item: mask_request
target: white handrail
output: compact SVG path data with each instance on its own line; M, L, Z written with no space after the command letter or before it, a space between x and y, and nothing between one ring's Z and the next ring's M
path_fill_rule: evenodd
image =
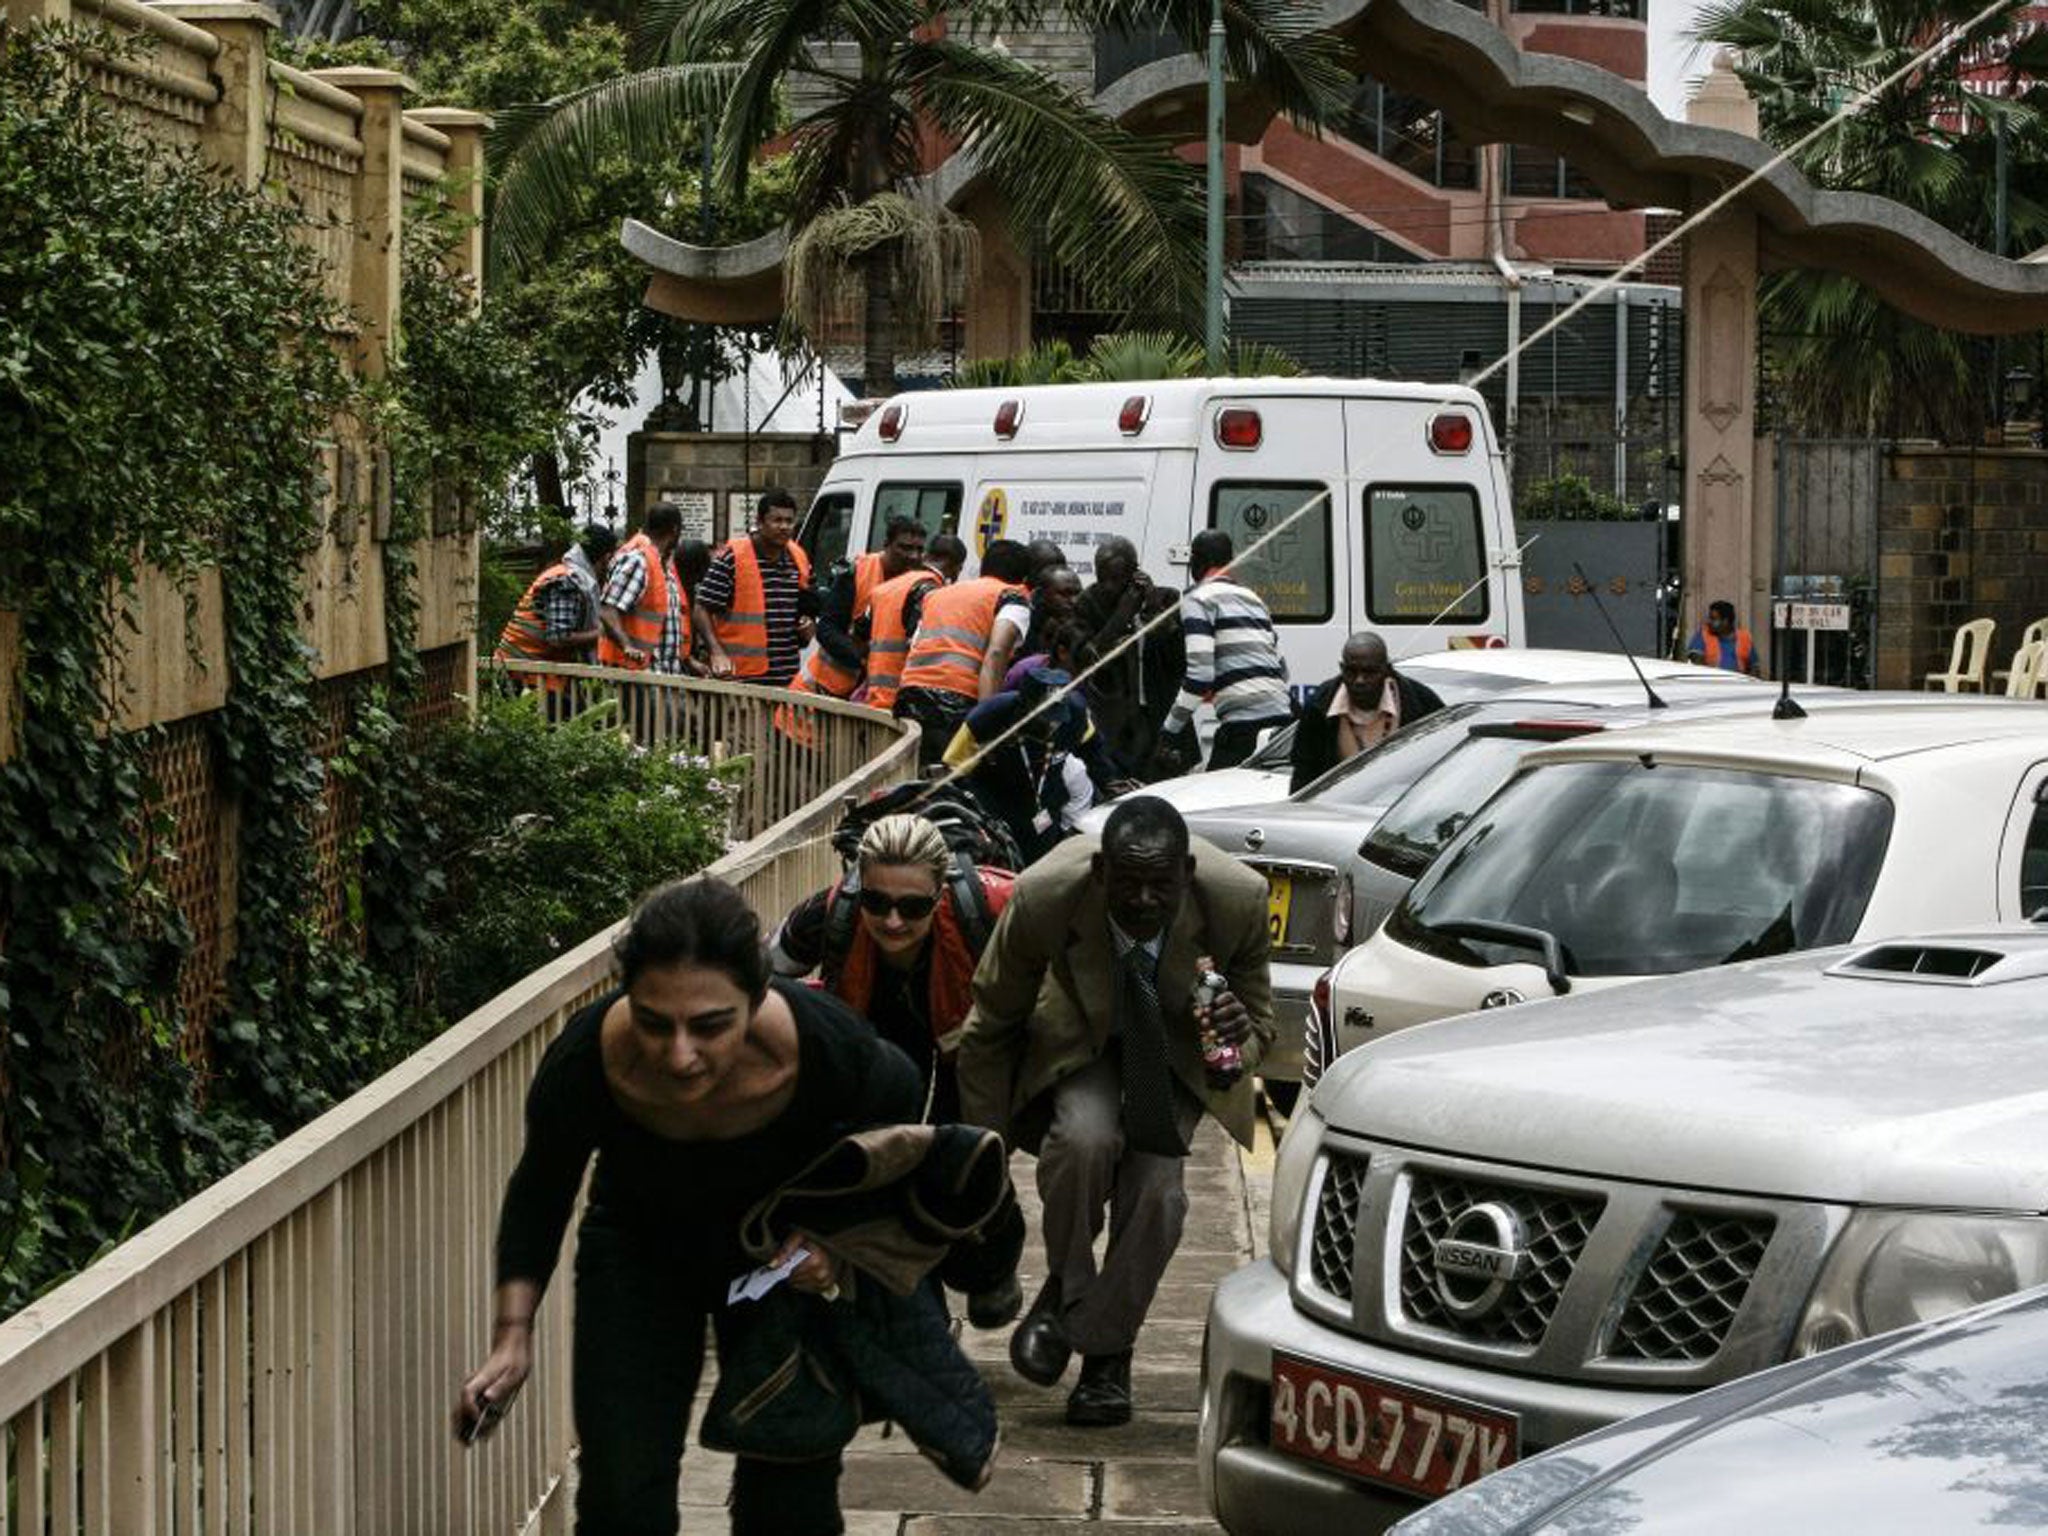
M305 1532L331 1536L563 1530L563 1476L570 1451L567 1284L553 1286L539 1316L534 1379L492 1442L464 1453L446 1420L456 1382L487 1349L491 1234L499 1195L521 1142L523 1093L542 1052L572 1012L614 985L618 924L513 985L371 1085L176 1210L0 1327L0 1532L80 1531L95 1536ZM852 798L912 776L916 730L854 705L747 685L672 679L655 686L682 702L666 744L737 741L767 756L747 778L753 807L767 823L708 870L735 881L769 920L830 878L838 864L825 837ZM601 669L567 669L590 694L623 681ZM826 782L822 766L847 760L856 766Z

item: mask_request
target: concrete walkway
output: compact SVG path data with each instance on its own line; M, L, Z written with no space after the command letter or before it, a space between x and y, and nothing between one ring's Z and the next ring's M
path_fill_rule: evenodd
M841 1491L849 1536L1058 1536L1061 1532L1130 1529L1156 1536L1177 1532L1217 1533L1198 1492L1195 1457L1201 1337L1214 1282L1250 1258L1255 1234L1246 1176L1235 1144L1212 1122L1204 1121L1187 1169L1190 1209L1187 1230L1137 1346L1132 1379L1137 1413L1131 1424L1113 1429L1076 1429L1064 1424L1064 1402L1078 1367L1055 1389L1036 1388L1014 1373L1007 1359L1008 1328L985 1334L968 1329L963 1343L991 1383L1002 1417L1003 1447L994 1478L981 1493L969 1495L946 1480L900 1433L865 1430L847 1454ZM684 1536L708 1536L726 1531L727 1461L692 1444L684 1463ZM1031 1160L1020 1155L1012 1166L1033 1234L1022 1268L1027 1302L1044 1276Z

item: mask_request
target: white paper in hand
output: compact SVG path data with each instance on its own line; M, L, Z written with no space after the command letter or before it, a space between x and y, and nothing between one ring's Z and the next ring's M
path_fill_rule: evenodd
M798 1246L781 1263L763 1266L733 1280L728 1287L728 1304L759 1299L787 1279L801 1263L811 1255L808 1247Z

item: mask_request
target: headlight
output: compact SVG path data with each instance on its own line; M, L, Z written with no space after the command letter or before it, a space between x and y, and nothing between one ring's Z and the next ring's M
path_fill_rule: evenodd
M1290 1273L1295 1259L1303 1205L1326 1123L1304 1102L1291 1119L1277 1154L1271 1190L1269 1242L1269 1254L1273 1263L1285 1273Z
M1945 1316L2048 1281L2048 1221L2030 1217L2003 1217L1927 1212L1861 1211L1852 1216L1830 1253L1795 1336L1794 1356L1807 1356L1882 1332Z
M1353 876L1346 872L1337 882L1331 919L1331 932L1334 943L1340 948L1347 945L1351 934L1354 898L1355 894Z

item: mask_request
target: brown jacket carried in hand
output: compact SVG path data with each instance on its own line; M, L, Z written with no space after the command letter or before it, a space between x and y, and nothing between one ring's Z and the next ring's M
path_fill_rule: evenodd
M967 1018L957 1064L963 1121L997 1130L1011 1146L1036 1151L1051 1109L1048 1088L1101 1056L1113 1034L1118 979L1103 887L1090 868L1099 840L1076 836L1021 874L974 976L974 1005ZM1165 936L1157 977L1172 1068L1182 1082L1239 1142L1251 1146L1254 1109L1251 1076L1275 1036L1269 969L1268 884L1264 878L1197 836L1190 841L1196 871L1185 901ZM1214 1091L1207 1084L1193 1009L1196 961L1210 956L1251 1018L1252 1035L1240 1046L1246 1072L1229 1090Z

